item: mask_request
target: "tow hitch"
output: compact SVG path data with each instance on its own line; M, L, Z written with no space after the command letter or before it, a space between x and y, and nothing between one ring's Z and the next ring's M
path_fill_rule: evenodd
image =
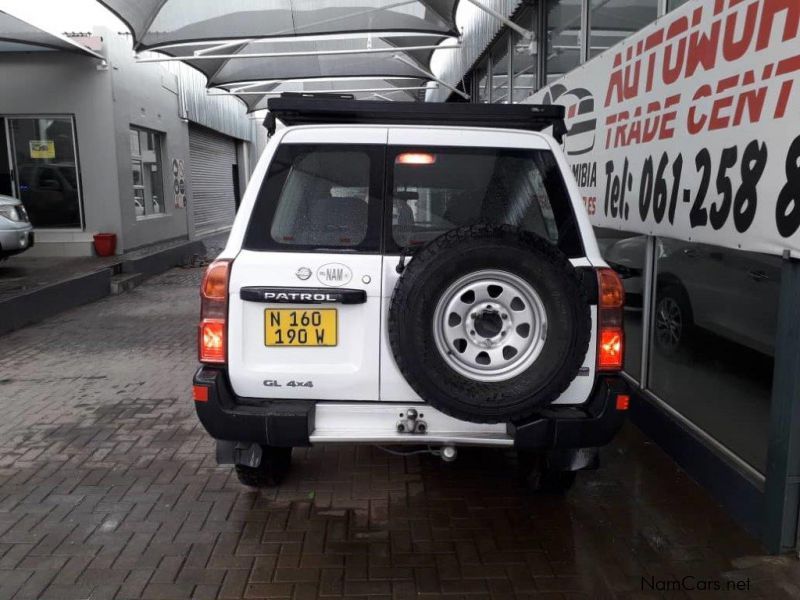
M399 414L400 418L396 425L396 429L399 434L412 435L423 435L427 433L427 423L423 420L424 414L419 412L414 408L409 408ZM390 453L402 455L425 453L429 453L435 456L439 456L444 462L453 462L457 457L457 449L452 445L445 445L438 448L434 448L430 446L426 449L407 452L394 451L384 447L378 446L380 448Z
M415 408L408 408L404 413L400 413L401 420L398 421L396 427L398 433L405 434L425 434L427 431L427 424L421 417L425 416L419 413Z

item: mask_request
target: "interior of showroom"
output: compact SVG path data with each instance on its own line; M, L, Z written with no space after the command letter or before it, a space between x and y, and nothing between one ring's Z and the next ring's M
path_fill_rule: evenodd
M593 222L604 257L622 276L627 294L625 371L640 392L633 416L636 422L774 552L796 547L798 500L798 373L797 280L800 140L795 127L787 126L800 107L797 89L799 4L791 2L716 2L660 0L548 0L506 3L505 21L484 11L470 9L461 50L435 55L431 68L437 76L458 88L459 94L442 87L427 92L428 101L560 103L567 107L566 151Z

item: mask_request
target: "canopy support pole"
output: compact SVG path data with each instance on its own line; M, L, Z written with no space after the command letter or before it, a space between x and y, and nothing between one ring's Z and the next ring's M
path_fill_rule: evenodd
M281 79L276 79L245 82L220 84L214 87L235 93L242 91L251 90L263 86L275 84L296 83L327 83L332 82L336 83L349 82L374 81L382 82L388 80L406 80L413 81L421 78L414 76L390 77L380 76L348 77L301 78Z
M397 91L416 91L430 89L426 86L412 86L414 87L368 88L358 88L341 90L337 89L307 90L294 91L290 90L286 90L263 92L253 91L231 92L221 92L215 93L209 90L207 96L228 96L235 95L239 96L246 95L244 96L255 95L260 96L275 95L279 96L284 93L322 94L375 93L380 92L389 93Z
M313 56L332 56L362 54L373 54L424 50L461 49L460 45L445 46L433 45L422 45L424 46L367 48L332 50L316 50L285 52L273 52L238 54L221 54L215 55L207 54L176 57L178 56L151 57L143 58L136 56L136 62L141 63L169 62L184 61L233 59L258 58L279 58Z
M252 38L247 38L249 39L234 40L213 45L209 47L194 51L194 56L200 56L214 51L245 44L250 43L257 40Z
M437 77L431 72L418 64L405 55L400 53L395 53L393 58L415 69L437 83L457 94L466 100L470 100L470 96L453 86Z
M514 22L503 14L484 4L478 0L466 0L466 1L495 18L505 25L518 33L526 39L530 41L534 39L534 34L529 30Z

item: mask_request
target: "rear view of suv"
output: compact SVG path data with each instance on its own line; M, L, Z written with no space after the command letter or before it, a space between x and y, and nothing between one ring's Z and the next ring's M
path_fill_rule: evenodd
M249 485L278 484L289 469L292 448L327 443L355 443L426 446L446 459L453 459L460 444L515 449L534 489L566 490L577 470L596 467L598 451L620 428L629 397L618 373L622 365L624 288L601 258L577 188L556 140L537 131L552 126L557 135L563 130L563 108L525 105L424 105L299 97L272 99L268 122L273 134L249 185L225 250L207 269L202 283L198 357L203 364L194 377L194 403L204 428L217 440L218 462L235 465L241 481ZM290 126L274 133L274 118Z

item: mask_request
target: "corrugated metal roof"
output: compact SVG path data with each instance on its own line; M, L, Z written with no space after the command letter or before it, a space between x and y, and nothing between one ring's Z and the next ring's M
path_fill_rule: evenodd
M175 74L179 82L179 89L183 95L183 102L187 112L186 116L189 120L215 130L240 139L253 141L252 130L245 103L233 96L232 97L208 95L205 76L195 69L181 62L165 63L170 71Z
M435 51L431 60L431 70L437 77L451 85L457 85L501 30L504 26L498 19L468 2L461 2L457 14L457 24L463 31L462 49L458 50ZM525 0L481 0L489 7L507 16L511 16ZM441 85L438 89L432 89L426 92L426 102L444 102L452 92Z

